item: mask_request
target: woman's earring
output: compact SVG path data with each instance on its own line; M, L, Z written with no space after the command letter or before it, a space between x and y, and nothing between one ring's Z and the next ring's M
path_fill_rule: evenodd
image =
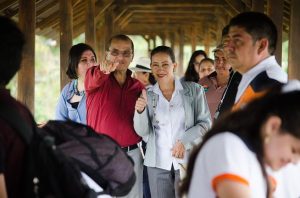
M267 134L264 138L264 143L267 144L270 142L270 136L268 135Z

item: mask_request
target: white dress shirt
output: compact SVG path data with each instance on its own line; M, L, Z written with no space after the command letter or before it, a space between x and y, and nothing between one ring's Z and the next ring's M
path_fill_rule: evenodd
M176 142L182 136L185 131L185 115L182 98L179 92L183 88L179 80L175 79L175 89L169 102L163 95L157 82L154 86L152 91L158 95L157 106L153 115L156 116L156 123L153 123L155 134L156 132L156 152L157 168L159 168L167 170L171 170L171 166L173 165L175 170L179 170L179 166L177 161L178 159L172 156L172 149Z

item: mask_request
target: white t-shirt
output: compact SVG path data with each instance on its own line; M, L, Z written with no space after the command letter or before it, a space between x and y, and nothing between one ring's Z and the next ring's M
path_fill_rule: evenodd
M251 193L251 197L260 198L266 198L266 183L262 173L261 168L255 154L251 151L248 148L240 138L232 133L227 132L216 135L207 141L198 155L195 164L190 187L188 194L189 198L201 197L206 198L215 198L216 196L213 185L226 178L249 186Z
M275 178L276 182L276 189L273 195L274 197L275 198L299 198L300 196L300 163L296 164L296 165L291 163L286 166L279 170L280 171L273 172L269 169L269 174Z

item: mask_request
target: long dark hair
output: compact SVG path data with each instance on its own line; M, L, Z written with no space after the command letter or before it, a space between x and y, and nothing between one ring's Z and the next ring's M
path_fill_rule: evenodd
M95 52L92 47L84 43L80 43L71 47L71 48L69 52L68 67L66 73L70 79L78 79L78 75L76 70L77 70L79 62L80 62L81 56L84 52L88 50L92 52L95 57L95 58L97 62L97 57Z
M205 51L201 50L196 50L198 51L194 51L189 61L188 66L184 75L184 80L186 81L190 81L198 83L199 81L199 76L195 69L194 65L195 59L197 56L202 55L205 57L203 58L207 58L207 53L206 55Z
M280 87L277 87L264 97L253 101L244 108L235 112L229 113L223 116L214 123L214 125L210 131L206 133L201 144L196 147L191 154L188 165L186 177L182 180L179 192L182 195L188 192L194 168L195 162L199 153L208 140L217 134L219 134L228 131L233 133L240 137L250 150L255 153L260 164L262 171L267 183L268 184L265 167L263 160L263 138L261 132L261 127L270 116L273 115L280 117L281 121L282 121L281 126L282 131L290 134L300 139L300 124L299 126L300 118L300 91L295 91L283 94L279 93ZM267 186L267 198L269 195L269 184Z

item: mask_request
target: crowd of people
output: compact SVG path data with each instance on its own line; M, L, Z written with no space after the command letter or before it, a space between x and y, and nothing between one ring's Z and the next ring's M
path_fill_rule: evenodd
M173 50L166 46L159 46L153 49L149 57L140 57L134 67L128 68L134 57L134 42L126 35L120 34L112 36L108 43L104 60L98 61L94 50L89 45L82 43L72 46L69 53L69 62L67 74L71 81L63 89L57 103L55 119L76 122L90 126L98 133L107 135L114 139L133 161L136 181L127 197L131 198L224 197L300 197L300 191L296 184L300 181L300 167L298 163L300 156L300 88L300 81L288 81L287 75L276 61L274 54L277 42L277 30L271 19L266 14L255 12L245 12L234 16L223 30L221 42L213 51L213 60L204 51L198 50L192 54L184 76L180 78L174 74L178 66ZM0 44L0 56L3 60L0 64L0 102L11 106L17 110L30 124L34 123L31 114L22 104L11 97L5 86L20 67L22 48L25 41L22 33L12 20L0 16L0 35L3 40ZM26 147L14 129L0 117L1 134L0 139L0 197L22 197L22 172Z

